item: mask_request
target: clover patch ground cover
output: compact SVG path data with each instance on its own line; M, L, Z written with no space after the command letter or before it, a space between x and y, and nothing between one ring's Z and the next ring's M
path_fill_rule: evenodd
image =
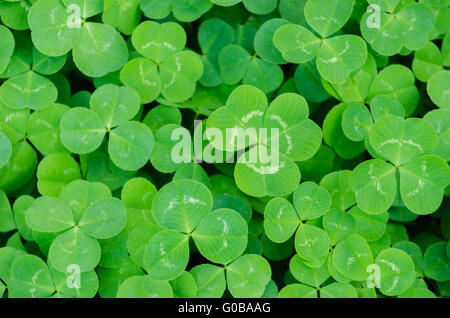
M221 297L290 298L450 297L450 0L0 0L0 298L80 297L209 298ZM251 135L236 143L239 132L262 131L266 134ZM180 143L181 136L189 136L189 141Z

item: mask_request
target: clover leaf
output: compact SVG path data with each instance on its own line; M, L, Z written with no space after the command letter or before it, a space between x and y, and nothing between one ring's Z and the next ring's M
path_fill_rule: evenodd
M128 246L132 256L137 262L153 278L161 280L174 280L183 273L189 260L189 238L192 236L194 242L201 254L214 263L227 264L239 257L245 250L248 238L248 229L247 224L240 214L230 209L218 209L211 212L212 204L212 196L208 188L201 183L187 179L174 180L162 188L155 196L152 203L152 216L158 227L151 223L141 224L134 228L128 239ZM140 244L144 236L145 246Z
M353 2L349 0L329 1L324 1L309 0L305 5L305 16L308 23L323 39L316 37L313 33L303 26L294 24L288 24L281 27L274 33L274 42L276 47L282 54L284 59L290 62L299 64L308 62L316 57L317 68L322 77L329 82L336 84L340 84L346 81L352 72L357 70L365 64L367 59L367 47L364 41L360 37L352 35L340 35L330 38L330 36L340 30L350 17L353 7Z
M68 185L68 189L58 198L44 196L34 201L25 213L26 223L34 232L55 234L49 248L49 262L57 271L65 272L68 266L74 264L78 266L81 272L87 272L95 268L100 260L101 252L100 245L97 239L103 239L112 238L122 231L126 224L126 209L123 202L112 197L110 192L106 191L89 196L82 196L77 200L70 197L70 204L64 201L70 191L78 191L78 180ZM83 181L82 186L93 186L92 191L96 190L96 185Z
M131 121L140 109L140 100L136 91L128 87L121 87L111 84L106 84L96 90L90 100L90 109L79 107L72 108L64 114L60 121L61 141L66 148L74 153L85 154L95 151L102 143L106 132L109 132L108 152L112 160L119 168L129 171L137 170L146 164L154 147L154 138L149 128L140 122Z
M275 99L269 107L267 100L263 93L257 89L250 86L240 86L231 93L226 105L216 110L209 118L207 124L207 128L218 128L226 138L220 146L217 141L212 145L222 150L232 151L241 150L245 147L254 145L257 153L255 164L247 159L252 150L239 157L234 173L238 187L249 195L260 197L267 195L273 196L289 194L294 190L300 179L300 173L294 161L307 160L317 152L321 141L321 134L316 124L308 118L309 111L306 101L301 96L294 94L284 94ZM250 134L249 144L243 145L235 144L234 134L226 134L226 127L230 127L245 130L251 128L255 129L265 128L279 131L277 140L274 134L272 141L270 136L266 139ZM274 164L265 163L261 160L263 151L267 154L271 147L272 142L279 143L279 148L272 151L272 156L279 156L279 162ZM277 181L284 179L283 186ZM245 100L245 107L241 107ZM278 187L273 187L276 183Z
M369 10L362 17L360 26L363 37L372 47L375 51L382 55L389 56L397 54L404 48L415 50L423 49L428 40L428 35L432 30L435 24L435 18L433 12L427 4L414 2L404 6L398 0L386 2L377 0L373 0L368 3L377 5L381 8L380 17L380 26L373 26L371 15L374 13Z
M203 65L198 55L191 51L183 49L186 43L186 34L183 28L175 22L168 22L161 24L151 21L145 21L137 26L132 35L132 42L137 51L145 57L134 59L128 62L122 70L120 74L120 78L123 83L136 89L139 93L143 102L147 103L154 100L161 94L165 98L172 102L182 102L187 100L194 94L197 81L203 76Z
M418 119L403 119L397 116L385 115L373 127L369 133L369 142L378 155L392 163L392 165L379 159L369 160L357 166L352 174L350 183L355 192L359 207L366 212L375 214L384 212L393 204L397 191L397 185L400 184L400 195L407 208L417 214L428 214L434 212L441 204L444 191L450 181L450 171L447 163L441 158L430 154L434 149L436 142L436 133L428 122ZM397 168L400 175L399 181L397 181Z
M80 18L86 19L104 10L98 1L90 2L89 6L79 1L40 0L33 4L30 10L28 19L30 26L33 43L39 51L46 55L58 57L65 54L73 49L73 57L75 65L85 74L92 77L101 77L109 73L121 69L128 60L128 50L125 41L115 29L109 25L93 22L86 22ZM80 10L80 16L74 18L70 11L66 9L72 5L77 5Z

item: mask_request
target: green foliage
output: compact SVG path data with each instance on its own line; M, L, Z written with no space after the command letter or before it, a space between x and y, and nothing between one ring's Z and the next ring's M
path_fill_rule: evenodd
M0 0L0 298L342 298L427 298L450 297L450 88L450 2L444 0Z

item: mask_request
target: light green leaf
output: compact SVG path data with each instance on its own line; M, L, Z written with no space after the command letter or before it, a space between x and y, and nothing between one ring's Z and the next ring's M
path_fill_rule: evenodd
M101 253L100 245L96 239L90 237L82 230L78 228L74 228L58 236L51 244L48 256L48 262L57 270L65 273L69 265L75 265L79 266L81 272L87 272L95 268L100 261Z
M155 221L160 225L170 230L174 230L186 233L192 232L208 214L211 210L212 204L212 196L210 190L204 185L196 181L187 179L181 179L167 184L161 188L154 198L152 205L152 214Z
M337 244L333 252L332 261L334 266L341 274L350 279L357 281L365 281L369 275L368 268L374 261L370 248L365 239L359 235L355 234L351 234L344 240Z
M128 59L128 49L125 41L121 35L112 27L108 25L99 23L88 22L81 27L80 39L74 47L72 52L74 62L78 69L84 74L91 77L102 77L109 73L120 70L124 66Z
M316 56L321 44L320 38L318 38L306 28L300 25L291 24L287 24L278 28L274 35L274 46L282 53L283 59L289 62L299 64L307 62L311 60Z
M277 243L281 243L286 241L292 236L299 225L299 221L298 217L294 208L290 202L283 198L273 198L266 206L264 212L264 228L265 232L269 238L273 241Z
M135 226L130 232L128 236L127 243L128 251L132 260L138 265L144 269L144 256L146 251L148 247L148 244L153 236L158 233L162 229L160 227L154 224L148 223L142 223Z
M379 214L369 214L360 209L358 206L354 206L348 213L352 216L355 222L356 228L356 233L360 235L369 242L375 241L381 238L386 231L386 225L389 219L390 215L388 212L386 212Z
M18 75L9 79L0 86L0 101L6 106L13 109L20 109L29 108L33 110L45 109L50 106L56 101L58 93L55 85L48 79L32 71L30 71L19 75Z
M427 121L417 118L410 118L405 120L397 116L387 115L378 120L370 131L369 136L369 140L371 145L377 153L397 166L401 165L423 154L431 153L435 146L437 137L433 127Z
M0 42L2 47L2 51L0 53L0 74L4 72L8 66L9 63L13 54L15 46L15 41L13 35L9 29L2 25L0 27Z
M323 283L330 277L326 264L322 266L315 268L310 267L306 265L304 260L302 260L298 255L294 255L289 264L290 271L295 278L299 281L303 283L317 288Z
M203 64L199 56L195 53L191 51L181 51L170 56L160 65L160 75L162 88L161 92L163 97L167 99L168 101L176 103L183 102L192 97L196 88L196 82L202 77L204 69L203 68Z
M402 65L396 64L392 64L381 70L372 83L369 93L369 102L376 96L382 94L392 97L403 105L405 111L405 115L408 116L414 111L418 104L419 98L419 94L418 89L414 86L415 78L413 73L409 69Z
M339 242L347 237L347 236L356 232L356 224L354 218L348 213L336 208L332 208L331 210L326 213L323 217L323 227L329 236L330 237L331 245L335 245Z
M186 33L180 25L174 22L168 22L161 24L151 21L144 21L133 31L132 40L133 45L139 53L159 64L178 51L184 48L186 44Z
M149 276L145 275L143 276L132 276L126 279L119 287L117 294L117 298L170 298L173 296L173 292L169 282L156 280Z
M68 229L74 226L75 224L74 218L71 209L61 199L43 196L38 198L34 201L26 212L25 215L27 225L34 231L54 233Z
M159 95L161 91L161 82L156 64L149 60L144 58L136 58L131 60L124 66L120 72L120 80L125 85L134 88L139 94L141 99L141 103L148 103L156 99Z
M80 169L75 159L68 154L62 153L56 153L44 157L40 162L36 174L38 180L37 183L37 187L41 195L57 197L59 196L63 188L72 181L81 178Z
M428 94L433 102L439 107L444 108L450 108L450 93L448 89L450 82L450 71L443 70L434 74L429 80L427 84L427 90Z
M389 207L393 204L397 191L396 170L393 166L381 160L375 159L366 161L358 165L352 173L350 179L350 186L355 191L357 204L365 212L371 214L380 214L388 210Z
M328 285L320 289L320 298L358 298L358 295L356 290L352 285L348 284L344 284L335 282Z
M330 243L330 239L327 233L320 228L312 225L301 223L296 233L295 238L295 248L299 256L304 259L308 261L312 261L320 259L327 255L329 253Z
M160 280L172 280L182 274L186 267L189 260L189 236L170 231L160 231L151 238L144 252L143 259L144 268L152 278Z
M437 210L440 205L441 205L445 188L450 184L450 169L447 163L440 157L433 155L424 155L400 167L400 191L403 200L408 209L417 214L429 214Z
M226 264L234 260L242 254L247 246L248 236L248 228L247 224L240 214L230 209L218 209L207 215L201 222L197 228L192 234L195 243L201 254L209 260L215 263Z
M65 7L61 1L57 0L41 0L35 2L29 11L28 15L28 19L30 26L33 43L39 51L48 56L60 56L69 52L77 42L80 36L81 26L81 21L78 22L76 18L71 17L71 12Z
M343 27L350 17L353 9L354 4L352 0L308 0L305 5L304 12L306 20L310 26L324 38L325 38L335 33Z
M7 164L11 156L12 152L12 146L11 142L8 138L4 133L0 131L0 167L2 167Z
M246 9L250 12L259 15L265 15L270 13L276 9L277 7L278 1L276 0L243 0L243 3Z
M276 64L285 64L286 62L283 58L281 54L274 45L273 38L275 33L280 27L284 25L289 24L289 21L282 19L275 18L269 20L262 24L255 35L254 45L256 53L264 60Z
M118 29L122 33L126 35L130 35L138 24L142 16L142 13L139 7L141 0L105 0L104 5L102 19L103 22L112 26Z
M10 204L8 198L6 194L3 190L0 190L0 232L9 232L15 229L17 227L16 226Z
M425 45L422 49L415 52L414 58L412 66L414 73L419 80L423 82L427 82L434 74L442 69L443 61L441 53L438 47L434 43L430 41Z
M97 113L81 107L75 107L65 113L61 119L60 126L61 131L60 134L61 142L69 151L80 154L86 154L94 151L100 146L104 138L106 131L103 122Z
M380 267L380 287L379 289L384 295L391 296L399 295L409 289L413 284L416 278L415 266L408 254L398 249L392 248L388 248L379 253L374 263Z
M154 147L154 138L149 128L140 122L132 121L130 122L126 122L111 131L108 146L108 152L114 164L123 170L128 171L135 171L143 167L149 160Z
M65 153L67 150L60 141L60 122L62 117L70 108L61 104L54 104L46 109L34 111L31 115L28 124L28 130L27 134L29 139L38 150L45 155L56 153Z
M372 124L372 117L370 111L361 103L350 103L343 113L342 120L342 128L345 134L350 140L355 141L361 141L365 139Z
M196 266L190 270L190 272L194 278L198 288L197 298L220 298L225 291L226 287L225 273L223 268L209 264L202 264Z
M301 284L289 284L284 287L278 294L278 298L318 298L317 291L315 288Z
M362 38L352 35L343 35L324 40L317 54L317 67L319 72L325 80L335 84L340 84L346 81L352 72L360 68L366 63L368 54L366 44Z
M173 290L174 298L195 298L197 294L198 290L198 288L195 280L192 274L188 272L185 271L179 276L174 280L170 281Z
M11 273L11 278L8 284L8 296L12 298L44 298L49 297L54 293L55 289L50 272L47 266L39 257L32 255L23 255L16 258L12 264Z
M271 269L267 260L259 255L248 254L238 258L238 259L226 267L227 283L228 288L232 296L236 298L256 298L261 297L265 289L271 278Z
M126 224L126 208L124 203L120 200L116 198L100 198L90 204L83 215L78 226L89 235L96 238L103 239L111 238L119 234L124 228Z
M221 78L225 84L230 85L236 84L244 78L248 71L250 64L252 60L250 55L245 49L238 45L230 44L221 50L218 56L218 63L220 70L220 74Z
M97 113L102 119L106 128L110 129L132 119L138 112L140 108L140 98L137 92L133 88L114 85L115 84L105 84L99 88L91 95L90 104L91 109Z

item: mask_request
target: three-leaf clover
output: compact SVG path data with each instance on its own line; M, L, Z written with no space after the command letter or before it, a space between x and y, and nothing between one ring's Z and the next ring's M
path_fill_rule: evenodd
M437 136L435 130L427 121L415 118L405 119L391 115L385 115L376 122L369 132L369 142L374 151L380 159L374 159L363 162L355 168L350 179L350 185L355 192L358 206L367 213L375 214L384 212L392 205L398 193L408 209L417 214L428 214L437 210L443 199L444 190L450 182L450 169L447 163L442 158L430 154L435 148ZM384 161L389 160L391 164Z
M124 38L110 25L94 22L86 22L87 19L103 11L103 1L95 0L91 1L71 0L39 0L34 3L29 12L28 17L33 44L40 52L49 56L62 56L72 50L73 61L79 70L86 75L92 77L101 77L109 73L120 70L128 60L128 49Z
M101 253L99 239L108 239L116 236L124 229L127 219L125 204L120 200L112 197L108 188L102 184L78 180L71 183L64 188L59 198L43 196L35 200L25 213L26 223L33 233L54 234L54 238L49 246L48 257L49 264L58 271L66 274L69 266L74 265L79 267L80 272L87 272L92 270L99 264Z
M18 34L15 39L15 50L11 58L11 62L0 76L7 79L0 87L0 101L9 108L14 109L26 109L39 110L44 109L52 105L57 99L58 95L58 91L54 83L43 75L48 75L56 73L63 67L66 60L66 55L56 58L44 55L34 48L29 40L26 36Z
M97 275L94 270L80 273L79 284L76 283L69 286L71 272L58 272L51 266L47 264L37 256L9 247L5 247L0 250L0 258L1 262L9 261L10 267L9 272L4 272L0 273L0 277L6 284L5 288L7 288L9 297L14 298L46 298L50 297L55 298L69 298L73 297L84 298L93 298L97 292L99 283Z
M143 103L149 103L157 98L161 95L170 102L183 102L190 98L194 94L196 87L196 82L200 79L203 74L203 64L199 56L195 53L189 50L183 50L186 44L186 34L183 28L178 24L174 22L168 22L161 24L151 21L144 21L136 27L132 35L132 43L134 47L143 57L139 57L131 60L123 67L120 73L120 80L126 85L135 88L139 93Z
M357 70L365 64L367 59L367 47L365 41L358 36L354 35L339 35L330 37L341 29L350 18L353 8L354 2L351 0L308 0L305 5L304 9L306 20L313 30L317 32L321 37L320 39L305 27L301 25L293 24L288 24L280 27L274 34L274 43L276 47L282 54L284 59L289 62L298 64L307 62L315 58L318 71L323 78L328 81L335 84L340 84L347 80L351 73Z
M139 169L147 163L154 146L154 136L147 126L137 121L132 120L139 111L140 107L140 100L139 95L133 88L120 86L112 84L105 84L94 92L90 99L90 109L75 107L66 112L60 120L60 136L61 142L69 151L79 154L88 154L99 148L103 141L105 134L109 132L108 152L112 161L120 168L127 171L134 171Z
M222 297L227 287L232 296L238 298L252 298L261 297L270 284L272 272L269 264L267 260L261 256L253 254L244 254L229 264L224 267L220 267L212 264L203 264L193 267L190 271L196 282L198 287L197 298L217 298Z
M391 56L397 54L404 48L412 50L418 50L423 48L429 39L429 35L435 25L435 17L430 7L425 3L408 2L397 0L369 0L368 2L373 6L377 6L377 12L369 10L363 16L360 24L361 32L364 38L372 47L377 52L382 55ZM379 25L375 24L374 14L379 15Z
M228 85L233 85L242 81L243 84L252 85L260 89L267 94L272 92L279 88L283 81L284 75L281 68L278 64L285 64L286 62L281 55L271 43L274 32L281 26L290 23L286 20L280 19L271 19L264 23L256 33L253 42L253 46L256 52L253 56L247 49L241 45L237 44L229 44L222 48L217 58L217 62L219 67L221 80Z
M201 254L213 263L227 264L239 257L244 251L247 245L248 235L248 228L246 222L239 213L230 209L218 209L211 212L212 204L212 196L210 191L204 184L188 179L180 179L171 182L161 188L154 198L152 204L152 216L155 223L149 223L137 226L130 234L128 241L129 250L133 258L152 278L160 280L171 280L177 278L185 269L189 260L189 240L191 236L195 244ZM142 245L142 237L147 244Z
M311 182L306 182L301 184L295 191L293 195L293 205L287 200L283 198L273 198L267 205L264 212L264 228L267 235L272 241L279 243L286 242L295 232L295 248L299 256L307 262L318 262L327 257L330 249L330 237L324 230L316 226L306 223L306 221L317 219L326 214L329 210L331 206L331 197L326 189Z
M322 136L320 129L312 120L308 119L309 112L308 105L304 98L296 94L288 93L280 95L268 106L267 98L259 89L244 85L235 89L230 95L226 105L216 110L208 119L206 128L212 128L208 137L214 147L227 152L242 151L250 146L249 150L239 156L234 172L236 183L241 190L249 195L259 197L268 196L282 196L293 192L300 180L300 171L295 162L310 159L320 147ZM236 140L240 133L248 134L245 143L240 144ZM219 133L226 138L217 138L216 133ZM269 153L273 160L265 158Z

